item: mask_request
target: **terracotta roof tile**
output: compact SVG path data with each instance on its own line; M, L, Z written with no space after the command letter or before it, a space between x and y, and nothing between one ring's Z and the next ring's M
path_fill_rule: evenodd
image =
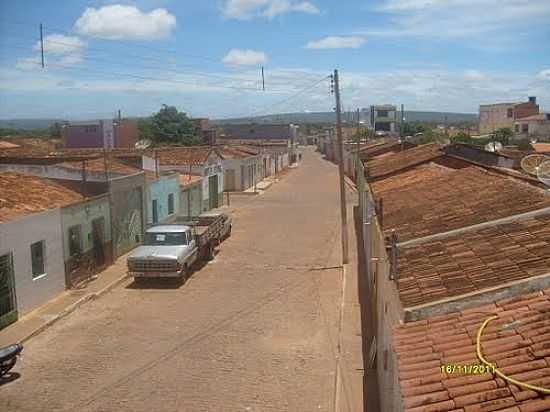
M491 322L482 335L481 341L483 355L490 362L496 364L499 370L514 379L550 389L550 357L537 353L544 344L550 351L550 333L540 332L527 339L522 335L529 331L538 331L541 316L545 316L546 307L530 308L529 302L550 302L550 297L540 291L496 302L488 307L473 308L463 313L457 312L399 326L393 331L394 340L406 338L410 331L415 331L415 335L423 335L422 348L435 348L430 359L411 356L406 340L393 346L398 360L398 369L404 410L423 411L461 409L465 411L494 411L505 412L550 411L550 397L532 390L511 383L491 373L478 374L458 373L441 373L441 366L449 364L474 365L480 364L474 344L479 327L490 313L505 314L505 319L497 319ZM455 323L451 325L455 332L442 335L438 326L443 322L447 327L449 319ZM527 309L504 309L514 302L527 302ZM469 340L465 326L472 323L476 332ZM448 356L450 352L463 354L463 360L450 360ZM520 320L508 326L510 319ZM441 346L456 349L440 350ZM475 313L483 316L473 317Z
M50 180L42 178L11 172L0 172L0 223L8 221L29 214L43 212L49 209L60 207L79 202L83 200L83 196L79 193L64 187ZM20 190L23 186L25 190Z
M107 162L107 167L110 172L119 174L124 175L130 175L142 172L142 170L125 164L115 159L108 159L106 163L103 158L96 158L98 159L85 160L85 166L88 171L104 172ZM64 162L58 165L68 168L81 170L82 168L83 161L72 161L68 162Z
M434 241L430 241L399 247L397 264L399 276L397 283L402 303L406 307L438 300L442 297L450 297L472 292L541 274L550 273L550 228L544 220L546 216L542 215L510 223L464 232ZM516 316L528 315L529 310L550 311L550 302L540 293L534 293L521 298L513 298L505 300L500 308L501 311L508 311ZM483 312L495 310L492 305L462 313L469 314L474 320L483 316ZM432 285L438 284L443 293L434 293ZM511 254L511 247L518 252Z
M439 169L438 166L416 168L407 174L419 173L418 179L406 184L396 186L395 182L401 175L376 182L371 186L376 199L383 199L383 227L386 232L395 230L400 242L444 232L550 206L550 195L544 190L517 179L482 169L474 166L450 171L441 170L431 173L429 169ZM470 251L458 242L457 249L452 251L457 260L467 260ZM543 222L533 222L536 227L529 230L550 233L550 227ZM501 242L496 238L478 244L477 248L490 248L494 242ZM507 245L510 249L506 254L520 253L513 241L509 241ZM544 247L542 243L531 242L524 245L530 249ZM504 263L501 257L496 256L494 263L503 267ZM487 227L484 232L479 233L480 238L495 229ZM513 235L517 238L530 235L519 231ZM384 184L390 179L388 187ZM435 248L432 253L438 253Z
M366 163L367 174L370 179L378 179L392 174L430 161L445 155L440 145L436 143L432 143L415 147L410 149L389 154L381 158L376 157Z
M190 147L168 147L145 151L145 154L149 157L154 158L156 152L161 165L173 166L186 165L201 165L206 162L211 153L218 153L217 150L209 146L194 146Z

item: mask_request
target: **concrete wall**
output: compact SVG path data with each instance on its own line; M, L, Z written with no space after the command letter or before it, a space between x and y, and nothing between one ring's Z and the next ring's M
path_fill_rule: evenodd
M112 263L112 245L111 220L109 199L109 195L103 195L78 204L68 206L61 208L61 219L63 242L63 251L66 279L66 285L69 287L90 276L98 272L106 265ZM93 254L93 220L103 218L104 238L103 248L104 260L104 264L100 266L95 261ZM80 224L81 230L81 237L82 257L80 262L70 255L69 246L69 228Z
M124 119L117 122L115 129L115 147L122 148L134 148L136 143L138 139L138 131L137 122L133 120Z
M382 229L379 223L379 218L376 214L372 193L364 177L364 169L362 163L356 159L357 186L359 195L359 207L363 229L364 252L366 261L366 273L362 274L367 280L368 297L364 300L370 302L369 310L372 314L373 323L376 331L376 364L379 389L381 410L387 412L402 411L402 406L397 361L392 344L392 332L394 327L400 324L404 317L404 312L399 297L395 281L390 279L390 262L385 243Z
M115 258L129 251L139 244L140 240L138 235L143 234L145 226L145 198L146 190L144 173L137 173L139 174L114 179L110 181L112 223L112 224Z
M217 175L218 179L218 185L217 189L218 199L218 206L221 206L223 203L223 191L224 185L223 166L222 159L214 153L212 153L204 166L203 171L202 189L203 205L203 211L207 211L210 210L209 201L209 177Z
M63 247L61 229L61 215L59 209L53 209L45 212L34 214L15 220L0 224L0 256L12 252L13 260L17 308L20 316L34 309L55 297L65 289L65 276L63 258ZM38 241L45 241L45 274L33 279L30 245Z
M256 183L262 180L265 176L263 168L263 156L261 155L238 159L223 159L223 166L224 172L228 170L233 170L235 177L235 191L244 191L254 186L254 175L256 179ZM252 171L256 169L256 172Z
M484 134L491 133L501 128L509 128L514 131L514 120L539 113L539 106L534 103L526 102L519 104L505 104L481 105L479 111L479 133ZM508 112L510 108L511 113Z
M178 177L175 173L174 175L163 176L159 176L158 180L152 181L147 181L146 200L146 223L148 226L153 224L153 200L157 200L158 223L166 222L180 212L180 189ZM168 214L168 197L171 193L174 197L174 210L172 214Z
M200 181L196 183L188 186L181 190L180 195L180 214L184 216L196 216L200 215L202 207L202 198L201 189L202 185Z
M0 164L0 171L11 171L45 178L67 180L76 180L81 181L83 174L81 169L70 168L58 165L41 165L19 164ZM87 182L106 182L106 175L104 171L94 171L86 170L85 173ZM112 178L121 177L125 175L112 172L108 175Z

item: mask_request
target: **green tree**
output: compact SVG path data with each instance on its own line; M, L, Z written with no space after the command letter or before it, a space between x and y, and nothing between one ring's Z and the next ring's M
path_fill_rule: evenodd
M510 139L513 135L512 129L508 128L500 128L495 132L494 136L494 140L499 142L504 145L508 145Z
M459 132L458 134L451 139L452 143L460 143L473 144L473 140L470 135L464 132Z
M149 118L145 119L142 119L138 120L138 126L137 124L138 129L139 139L142 140L148 140L152 141L154 136L152 126L152 120Z
M142 128L144 135L152 134L150 138L156 145L161 144L196 145L201 143L201 139L197 136L196 129L193 123L184 112L179 112L176 107L172 106L163 105L158 113L154 114L150 121L150 125L142 124Z

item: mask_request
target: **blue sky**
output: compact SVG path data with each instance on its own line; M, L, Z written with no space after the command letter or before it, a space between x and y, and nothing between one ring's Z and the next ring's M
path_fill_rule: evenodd
M344 108L353 109L381 103L405 104L406 109L465 112L477 112L479 104L497 101L521 101L534 94L544 109L550 112L550 0L375 0L371 1L287 0L215 0L202 2L182 0L96 1L73 0L57 2L20 0L0 3L0 118L51 117L69 119L81 119L111 116L120 108L125 115L146 115L158 110L162 103L174 105L192 115L213 118L300 111L330 111L334 106L326 77L336 67L340 72ZM39 22L44 26L46 68L40 65ZM265 68L266 91L260 90L260 69Z

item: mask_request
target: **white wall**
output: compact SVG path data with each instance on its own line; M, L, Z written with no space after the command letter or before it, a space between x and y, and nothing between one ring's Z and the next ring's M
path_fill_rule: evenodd
M11 252L13 257L16 299L19 316L34 309L55 297L65 289L65 280L60 209L53 209L45 212L29 215L19 219L0 224L0 256ZM45 268L46 274L33 280L30 245L41 240L45 241Z

